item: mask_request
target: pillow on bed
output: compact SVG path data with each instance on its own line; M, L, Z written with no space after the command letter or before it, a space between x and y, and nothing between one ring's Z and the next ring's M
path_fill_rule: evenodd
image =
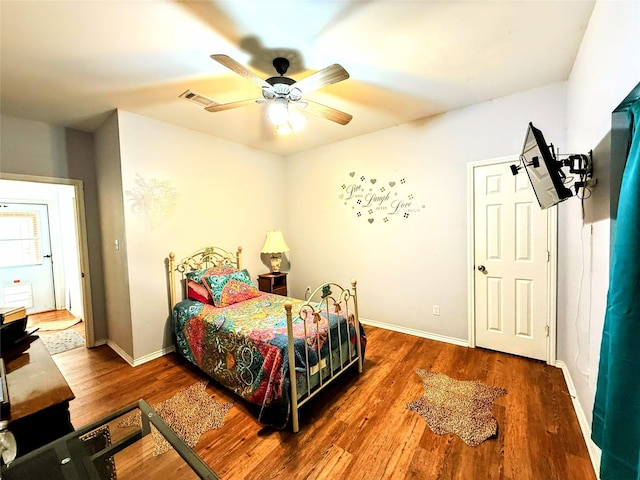
M198 301L204 303L212 304L211 297L209 291L200 283L188 279L187 284L187 298Z
M260 296L260 291L254 286L235 279L229 279L222 289L220 296L220 307L224 307Z
M253 288L257 293L255 286L251 280L246 269L241 270L226 274L211 276L204 276L200 279L210 293L214 306L218 307L223 306L221 300L222 293L225 286L230 280L234 280L238 282L243 283ZM237 291L239 287L235 283L229 288ZM225 302L229 306L228 299L234 298L232 293L231 296L227 296ZM246 292L241 295L248 295ZM255 296L259 295L259 291ZM254 297L246 297L250 299Z
M190 271L185 273L186 280L197 282L201 284L206 286L202 280L202 277L207 276L223 275L238 271L235 267L221 266L217 266L215 267L211 267L207 269L202 269Z

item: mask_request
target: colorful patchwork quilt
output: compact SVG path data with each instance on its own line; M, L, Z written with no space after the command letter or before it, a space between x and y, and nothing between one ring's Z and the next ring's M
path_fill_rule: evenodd
M293 303L296 374L306 376L307 369L313 372L326 364L330 345L335 357L341 342L352 346L349 351L356 353L355 345L356 337L353 319L347 322L344 316L329 312L322 312L320 318L310 315L304 320L296 317L304 301L261 292L259 296L224 307L216 307L193 300L183 300L174 307L172 320L176 343L179 353L214 379L243 398L259 407L258 418L261 422L279 428L284 428L288 422L290 407L290 389L286 315L284 305L287 300ZM367 341L361 326L362 352ZM351 359L343 358L344 363Z

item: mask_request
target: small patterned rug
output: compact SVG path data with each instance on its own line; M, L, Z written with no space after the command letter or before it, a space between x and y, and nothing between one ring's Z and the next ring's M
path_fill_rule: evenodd
M78 347L85 346L85 339L74 330L65 330L49 333L39 335L42 341L51 355L58 354Z
M233 405L232 403L220 403L207 394L206 390L207 380L192 385L178 392L172 398L151 406L155 411L190 448L195 447L201 435L208 430L222 428L226 414ZM154 455L159 455L169 450L171 446L157 430L152 425L152 433L154 440ZM118 427L141 426L141 417L139 412L126 417L118 423Z
M407 408L421 415L426 421L431 430L437 434L453 433L457 435L467 444L475 447L490 437L497 435L497 420L491 415L494 400L508 392L504 389L486 385L476 381L459 381L440 373L435 373L420 369L416 369L417 374L422 378L424 385L424 394L418 401L407 403Z

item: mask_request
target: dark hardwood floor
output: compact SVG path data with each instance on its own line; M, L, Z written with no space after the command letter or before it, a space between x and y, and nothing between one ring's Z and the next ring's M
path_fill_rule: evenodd
M261 479L272 478L295 479L365 479L410 478L434 480L454 479L553 480L589 480L596 479L561 370L540 362L481 349L470 349L367 326L368 342L364 373L350 372L301 410L301 431L297 434L274 430L259 424L246 403L210 381L207 391L218 400L235 404L227 415L223 428L204 433L194 450L223 479ZM53 356L76 396L70 405L72 422L77 428L141 398L152 404L168 398L179 390L205 378L198 370L180 359L177 354L171 354L132 368L106 345L92 349L79 348ZM475 447L469 447L456 436L449 434L441 436L432 433L422 417L406 408L406 404L421 397L422 383L415 371L418 367L439 372L461 380L475 380L507 389L508 393L495 401L493 413L499 424L498 436Z

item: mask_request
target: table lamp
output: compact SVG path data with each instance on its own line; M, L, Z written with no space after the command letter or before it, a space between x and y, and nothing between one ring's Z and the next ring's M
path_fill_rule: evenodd
M286 243L281 230L272 230L267 232L264 245L261 252L265 254L270 254L271 260L271 272L279 274L282 260L282 253L290 251Z

